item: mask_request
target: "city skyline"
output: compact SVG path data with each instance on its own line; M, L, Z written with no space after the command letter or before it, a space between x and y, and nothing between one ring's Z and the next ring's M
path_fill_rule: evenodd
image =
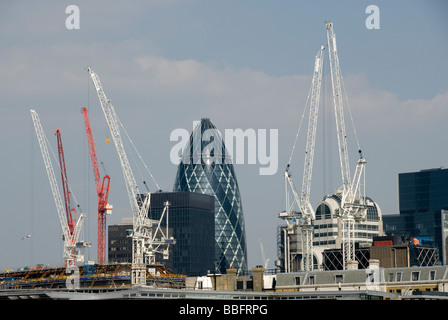
M288 161L310 86L316 50L326 42L325 21L332 20L337 37L339 56L351 113L345 113L352 171L357 157L357 148L353 135L351 116L366 160L366 192L380 207L384 214L398 214L397 174L448 166L448 149L446 145L448 110L448 65L444 59L448 46L444 16L448 8L444 1L375 1L309 2L301 1L274 3L267 1L216 2L173 0L134 1L130 3L82 0L71 3L8 1L0 3L1 66L0 83L1 111L0 136L3 156L0 161L1 187L0 268L62 263L61 228L29 112L32 108L38 112L50 144L56 151L54 131L60 128L66 155L68 180L78 203L88 216L84 226L85 240L93 243L85 258L96 259L96 197L81 109L87 106L102 168L111 176L110 202L114 208L107 225L117 223L131 214L121 171L113 143L107 143L108 129L86 67L91 66L97 73L122 122L162 190L171 191L177 167L170 160L170 151L175 144L169 134L182 127L190 131L192 122L208 116L219 129L278 129L278 171L272 175L259 175L259 166L246 163L234 165L244 206L248 252L248 268L262 263L259 244L260 239L272 266L276 256L276 230L278 213L285 207L283 173ZM331 86L324 66L323 96L319 120L311 199L316 205L326 194L332 194L340 183L340 171L332 113ZM297 187L301 182L306 128L303 124L290 169ZM366 8L373 3L380 9L380 29L373 30L366 28ZM67 29L66 20L71 15L65 11L69 5L76 5L80 11L79 29ZM151 179L145 178L152 193L158 189Z

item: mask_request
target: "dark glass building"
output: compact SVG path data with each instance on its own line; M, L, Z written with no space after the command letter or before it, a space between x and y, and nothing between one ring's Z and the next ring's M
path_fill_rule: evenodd
M399 195L399 216L395 215L384 216L385 228L386 233L402 236L415 237L419 238L428 244L432 244L438 248L443 263L446 264L447 258L445 251L446 243L446 238L445 233L447 221L448 205L448 169L437 168L437 169L422 170L418 172L403 173L398 175Z
M128 230L132 230L132 218L123 218L121 223L116 225L108 225L108 263L132 263L132 241L128 234Z
M173 190L178 191L202 193L214 196L215 206L215 271L223 273L230 267L236 268L239 274L247 270L247 255L245 226L241 198L233 165L221 136L212 122L204 117L193 130L189 142L185 148L178 169Z
M174 273L192 276L206 275L208 272L213 271L215 258L214 233L215 224L214 215L214 196L188 192L158 192L151 194L151 201L149 219L160 219L166 201L170 201L168 220L168 224L176 243L171 246L170 257L166 264ZM162 224L163 226L166 220L163 220Z
M159 192L151 194L151 203L148 218L159 220L166 201L170 202L168 213L169 236L173 236L177 243L170 246L169 260L164 260L162 254L156 254L156 261L163 264L174 273L192 276L204 275L213 270L215 263L215 224L214 215L215 205L213 196L202 194L186 192ZM132 263L132 241L127 232L132 229L132 218L125 218L120 225L112 225L108 227L109 251L108 258L110 263ZM161 225L166 226L166 220L163 219Z

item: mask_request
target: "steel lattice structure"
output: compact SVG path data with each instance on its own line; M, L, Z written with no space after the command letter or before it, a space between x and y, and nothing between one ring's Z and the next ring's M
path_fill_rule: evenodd
M107 259L106 254L106 216L112 213L112 206L108 202L110 183L110 175L105 175L101 182L95 145L92 131L88 115L87 109L83 107L82 111L84 118L91 162L94 173L96 190L98 201L98 238L97 259L98 264L105 264Z
M160 222L166 215L162 216L159 221L149 221L148 215L150 204L151 193L142 194L140 193L124 148L119 127L119 120L111 101L107 98L97 74L89 67L87 69L97 92L98 98L116 148L120 161L133 217L132 244L133 249L132 266L132 285L146 285L146 265L155 263L155 252L162 252L166 260L168 258L169 246L175 243L175 239L169 238L161 228ZM168 229L168 219L165 227ZM165 206L169 208L169 202Z
M40 147L52 192L62 229L64 242L64 251L63 255L65 266L71 266L75 265L77 253L76 246L84 220L86 214L81 213L77 223L71 228L58 187L47 145L45 134L38 115L35 110L30 110L36 133Z

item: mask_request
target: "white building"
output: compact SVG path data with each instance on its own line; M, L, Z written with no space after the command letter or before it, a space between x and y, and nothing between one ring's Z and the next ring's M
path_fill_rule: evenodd
M340 195L337 193L325 196L315 207L315 214L313 238L313 251L315 268L320 269L323 263L323 251L329 249L341 249L342 243L342 223L341 219L337 214L340 209ZM366 196L366 202L368 206L367 214L365 222L355 224L355 243L361 247L370 247L373 243L373 237L384 235L383 228L382 214L379 205L370 198ZM284 248L289 246L290 256L290 271L296 271L303 270L301 259L302 248L300 228L296 228L296 234L291 234L286 237L286 227L280 226L278 232L278 257L284 268ZM290 241L285 243L286 238Z

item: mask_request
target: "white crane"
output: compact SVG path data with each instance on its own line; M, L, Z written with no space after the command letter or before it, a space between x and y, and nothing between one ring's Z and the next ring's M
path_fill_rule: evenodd
M347 268L348 261L355 261L354 232L354 228L355 222L360 222L365 220L367 209L365 202L365 197L360 195L360 191L361 179L364 175L364 169L366 162L362 155L361 150L359 150L360 157L358 160L353 180L351 180L348 155L347 142L343 109L341 83L341 75L336 43L336 36L333 30L333 25L330 21L326 23L329 56L331 75L333 99L339 152L342 178L342 185L337 192L341 197L341 204L340 202L341 211L339 214L342 220L342 241L343 261L344 269Z
M262 240L260 239L258 239L259 244L260 248L261 255L263 263L263 266L265 270L267 269L269 264L270 258L266 258L265 252L263 247Z
M302 189L300 197L294 186L289 169L289 163L284 175L285 179L293 194L294 199L301 213L293 212L287 208L287 214L282 216L287 222L289 234L294 234L298 225L301 229L302 243L303 269L309 271L313 270L313 221L315 218L315 213L313 207L310 202L310 198L312 178L312 170L313 166L317 126L318 112L319 108L320 92L322 80L322 71L325 46L321 47L315 58L315 63L311 89L311 98L308 125L308 129L305 152L304 168L302 180ZM289 207L288 193L286 189L287 201L287 207Z
M115 145L120 161L133 216L132 245L133 249L132 262L132 285L146 285L146 264L155 263L155 252L161 252L166 260L168 257L168 252L170 244L175 244L175 239L168 237L168 220L166 223L166 232L162 231L160 221L167 215L169 203L165 203L165 208L161 217L158 221L148 219L150 203L150 192L142 196L139 190L126 154L121 137L119 126L119 120L112 104L105 94L98 76L90 67L87 68L97 92L98 97Z
M57 210L63 233L64 247L64 251L63 255L65 266L71 266L75 265L78 254L76 249L81 229L84 221L85 215L83 212L81 214L72 232L71 233L66 215L66 211L61 197L48 150L46 141L46 137L40 122L39 116L35 110L31 109L30 111L34 125L44 162Z

